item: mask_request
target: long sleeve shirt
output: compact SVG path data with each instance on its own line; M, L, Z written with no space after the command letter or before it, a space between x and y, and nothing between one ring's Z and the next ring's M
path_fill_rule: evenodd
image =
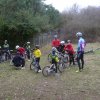
M84 50L86 43L85 41L81 36L78 41L78 43L77 52L84 51Z

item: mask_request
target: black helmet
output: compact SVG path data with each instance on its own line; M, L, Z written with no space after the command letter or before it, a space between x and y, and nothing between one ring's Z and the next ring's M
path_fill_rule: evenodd
M41 47L39 45L35 45L35 48L39 49Z

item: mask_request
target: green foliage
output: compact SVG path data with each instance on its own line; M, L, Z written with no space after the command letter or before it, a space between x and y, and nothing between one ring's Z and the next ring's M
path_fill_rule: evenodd
M47 31L50 29L54 29L58 25L60 16L59 12L53 7L51 5L47 5L42 2L45 0L0 0L0 35L2 35L2 38L3 40L7 38L9 39L9 33L11 38L11 35L14 40L16 38L15 35L19 34L23 35L28 34L30 37L33 33L34 34Z

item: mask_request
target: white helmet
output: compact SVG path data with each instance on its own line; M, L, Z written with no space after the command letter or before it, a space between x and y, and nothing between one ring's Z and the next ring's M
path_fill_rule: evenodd
M71 43L71 40L67 40L67 43Z
M29 40L27 43L28 44L30 44Z
M16 45L16 49L20 48L19 47L19 45Z
M78 36L82 36L82 34L83 33L80 32L76 33L77 38Z
M65 41L61 41L60 44L65 44Z
M52 51L56 51L58 50L54 47L52 47Z

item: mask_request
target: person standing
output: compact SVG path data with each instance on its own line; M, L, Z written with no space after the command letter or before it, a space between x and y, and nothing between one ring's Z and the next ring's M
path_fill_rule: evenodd
M27 42L26 46L26 50L28 61L30 61L31 49L30 42Z
M84 66L84 51L86 44L84 37L83 39L83 34L81 32L77 32L79 33L76 33L77 39L78 37L78 41L77 54L77 61L79 69L80 70L75 71L77 72L81 72L83 70ZM81 61L81 62L80 63L80 61Z
M41 54L40 46L39 45L35 45L35 50L34 48L33 54L35 57L36 62L38 65L38 67L39 71L37 72L42 72L40 64L40 60Z
M10 50L9 49L9 45L7 40L4 41L3 50L5 54L5 60L11 59Z
M57 36L58 35L54 35L54 39L52 41L52 47L56 47L57 51L59 49L60 41Z

